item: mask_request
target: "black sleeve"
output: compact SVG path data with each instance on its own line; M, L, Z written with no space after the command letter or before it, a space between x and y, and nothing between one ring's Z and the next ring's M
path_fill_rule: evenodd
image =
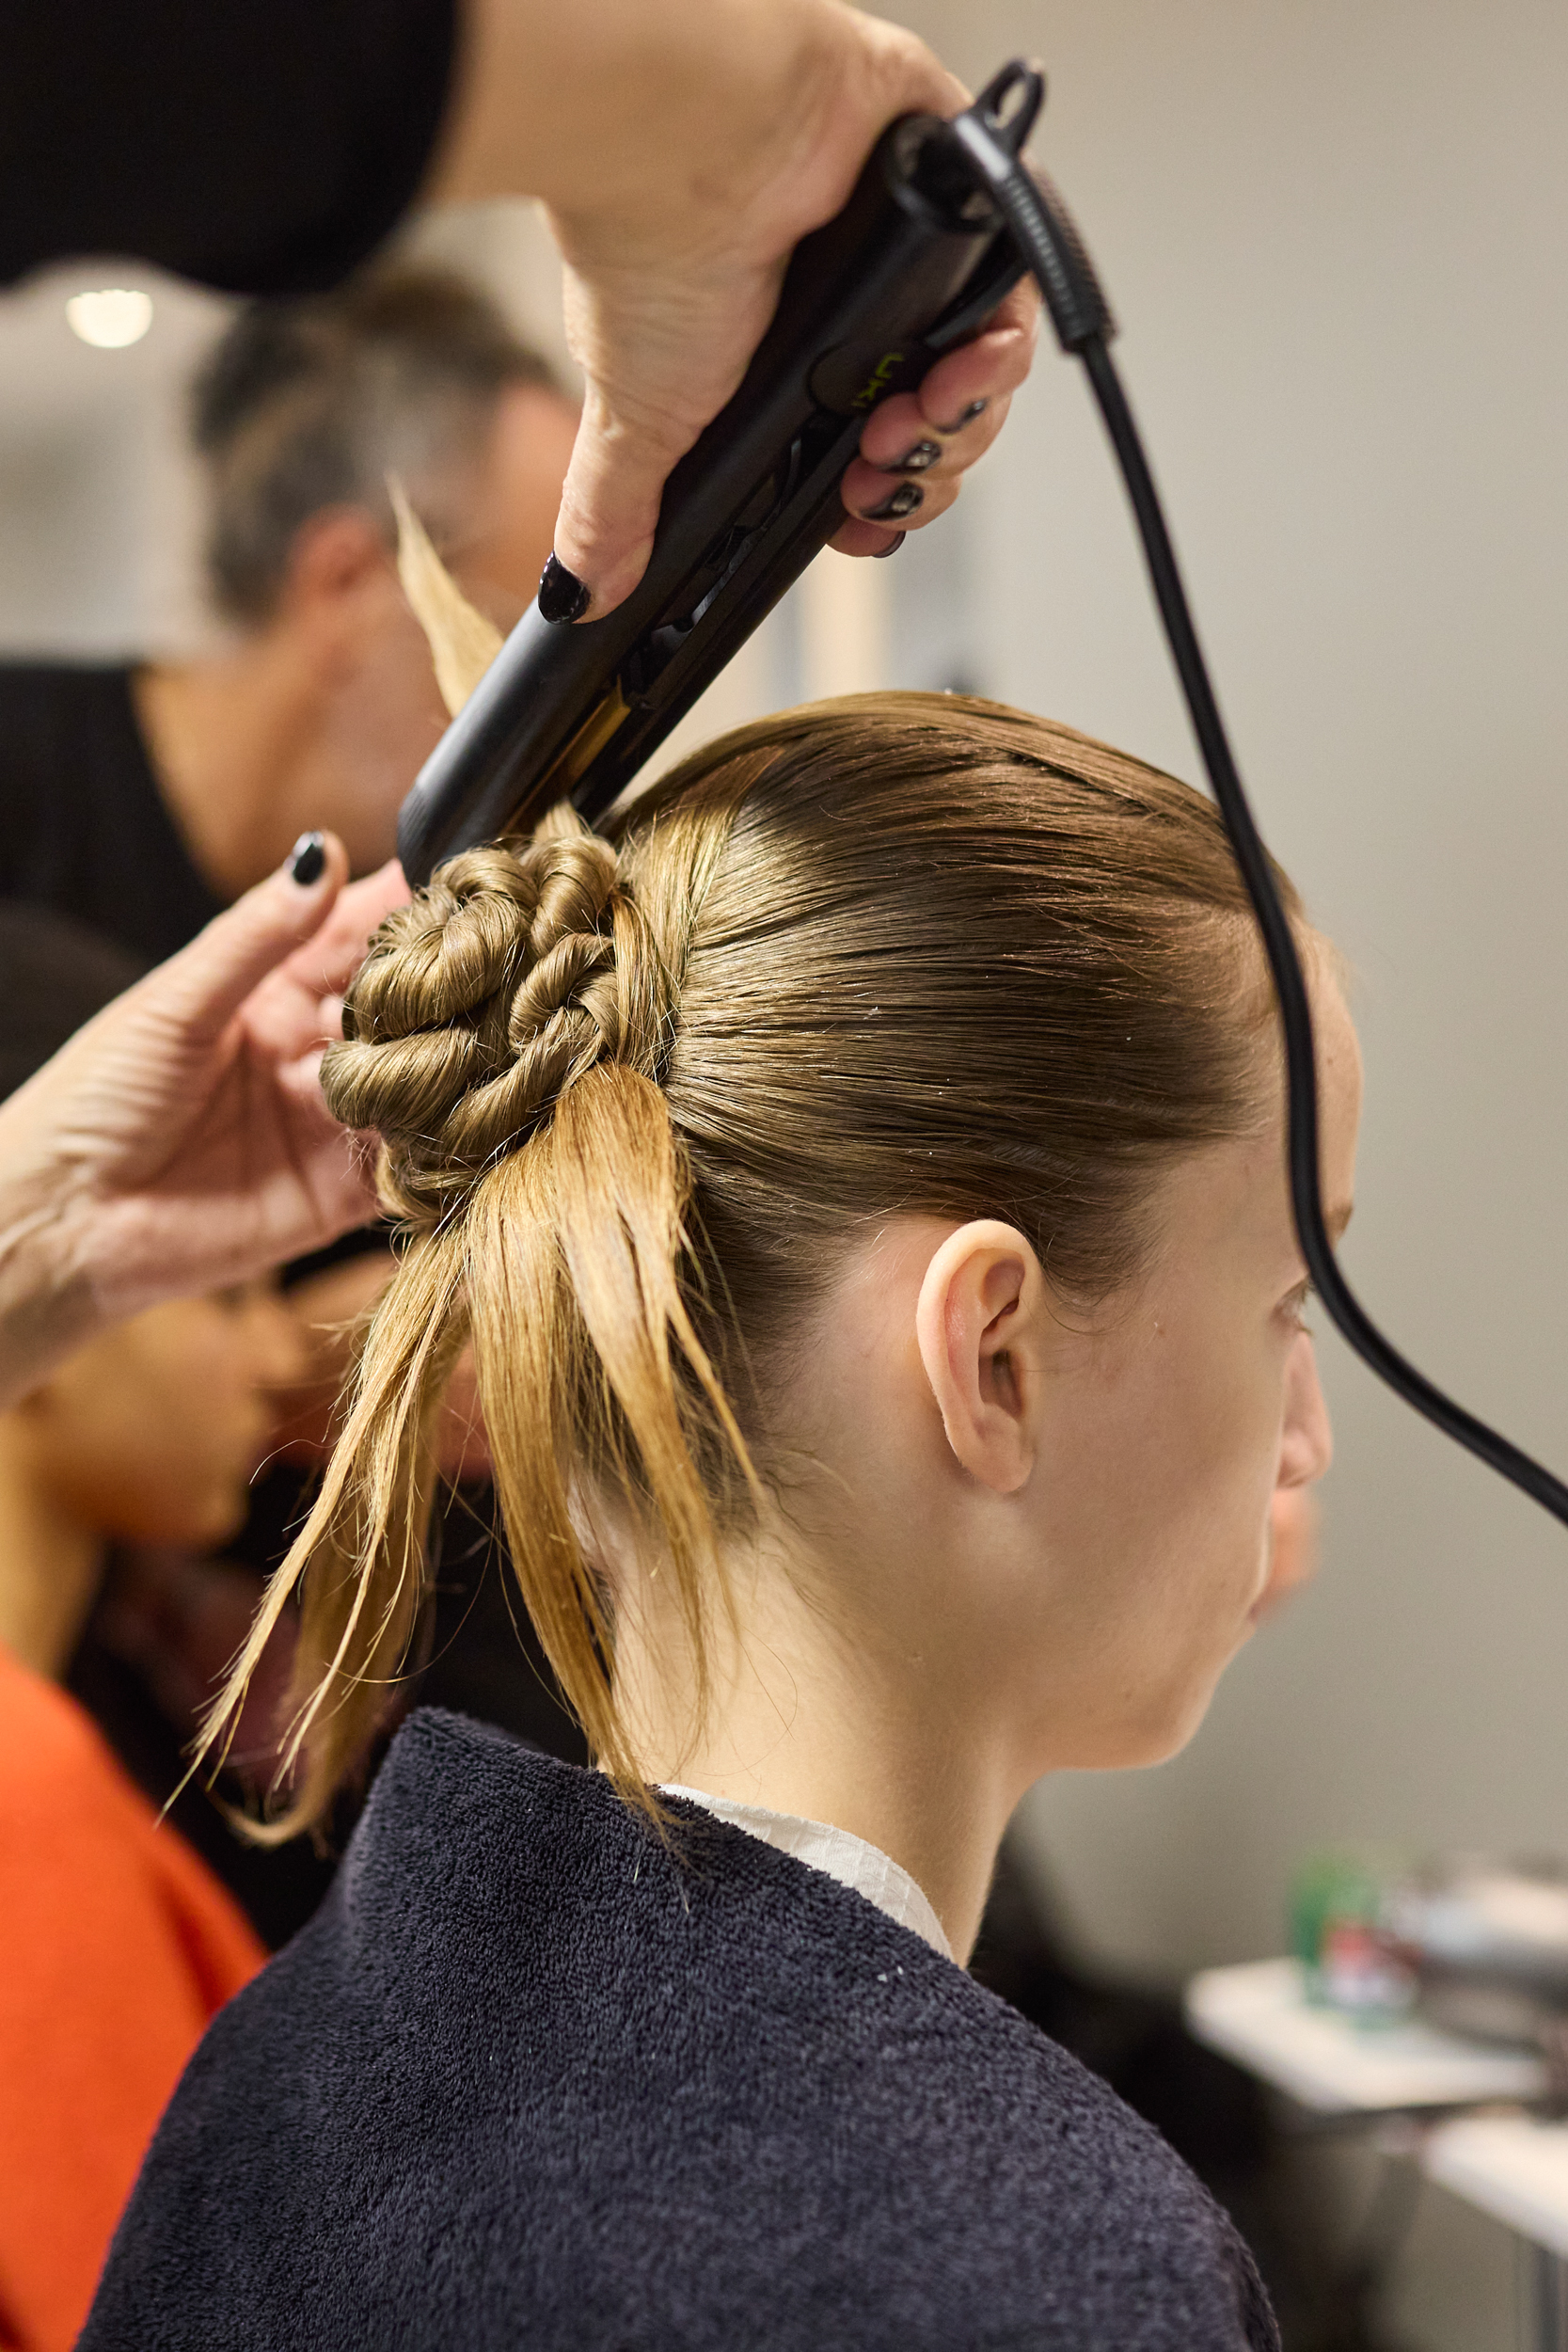
M436 138L452 69L457 0L0 0L0 284L39 265L75 255L135 256L223 290L258 294L296 294L332 286L377 246L414 197Z

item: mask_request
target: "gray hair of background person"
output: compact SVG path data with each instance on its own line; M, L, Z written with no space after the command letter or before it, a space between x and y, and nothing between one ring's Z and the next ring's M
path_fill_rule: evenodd
M210 505L205 554L211 592L224 616L242 625L263 624L277 607L295 534L312 516L338 505L366 509L394 536L385 477L399 475L436 540L461 527L463 494L469 469L480 457L498 396L514 385L562 392L548 361L515 336L493 302L456 276L430 268L388 268L368 275L329 296L247 304L215 345L192 386L192 437L207 473Z

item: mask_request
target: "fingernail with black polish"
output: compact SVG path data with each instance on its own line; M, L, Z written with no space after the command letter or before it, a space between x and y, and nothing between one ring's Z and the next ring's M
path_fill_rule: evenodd
M950 435L958 432L976 420L984 413L989 405L989 401L983 397L971 403L951 425L940 429Z
M875 551L873 560L882 560L895 555L903 545L908 534L900 530L885 546Z
M942 453L940 444L928 439L923 439L912 446L902 458L879 469L888 472L919 473L925 470L937 462Z
M874 521L898 520L913 513L923 501L924 491L916 483L903 483L877 506L864 511L863 519Z
M548 623L559 625L574 623L585 614L591 599L590 589L562 564L552 550L544 567L540 580L537 601L542 617Z
M294 845L289 859L289 870L292 881L300 888L310 888L320 878L326 863L325 838L321 832L312 830L301 834Z

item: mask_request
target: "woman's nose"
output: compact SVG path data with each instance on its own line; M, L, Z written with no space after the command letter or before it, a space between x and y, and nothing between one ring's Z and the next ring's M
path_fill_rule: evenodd
M1305 1486L1323 1477L1331 1465L1333 1450L1332 1425L1319 1378L1311 1335L1303 1332L1294 1343L1288 1359L1280 1465L1276 1485L1281 1487Z

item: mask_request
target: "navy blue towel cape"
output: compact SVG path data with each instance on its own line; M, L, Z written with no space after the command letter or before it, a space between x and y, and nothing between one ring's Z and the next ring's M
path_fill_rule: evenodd
M1230 2225L1172 2152L1098 2079L922 1940L835 1881L691 1807L679 1862L625 1808L608 1783L459 1717L415 1714L391 1747L329 1899L315 1919L214 2023L175 2094L117 2236L79 2352L1277 2352L1277 2336L1251 2261Z

